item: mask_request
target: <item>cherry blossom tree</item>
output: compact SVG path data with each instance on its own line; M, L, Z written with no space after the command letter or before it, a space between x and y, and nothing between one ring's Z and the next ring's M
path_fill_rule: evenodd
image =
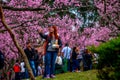
M47 32L47 26L50 24L56 25L58 28L59 34L62 40L63 44L69 42L70 46L72 47L77 44L78 45L82 48L86 47L87 46L94 45L98 46L101 42L105 42L109 40L110 38L119 33L120 25L119 27L120 22L120 18L119 13L120 12L119 5L119 0L70 0L9 0L10 2L5 3L4 2L2 6L7 25L12 29L13 34L14 33L17 40L21 47L24 49L26 44L26 41L30 40L33 42L33 46L34 45L38 44L41 40L37 31L40 28L44 28L44 32ZM4 52L6 57L11 59L12 58L16 59L17 58L21 55L17 53L20 53L14 44L14 43L8 32L0 20L0 49ZM114 35L112 36L109 35Z
M45 29L46 32L47 30L45 27L49 24L53 24L57 26L59 30L59 33L63 41L63 44L67 42L68 41L70 41L71 46L73 46L72 44L73 42L75 46L78 42L81 47L89 45L98 45L99 42L95 40L98 39L99 39L104 36L98 37L96 37L103 34L101 34L99 32L104 31L104 28L100 28L99 27L101 27L101 23L99 23L95 22L91 24L98 24L96 25L90 25L85 23L90 22L92 22L92 20L88 21L90 18L89 18L90 13L88 12L94 12L99 5L96 5L100 2L94 1L95 5L91 2L89 2L93 0L86 1L72 0L56 0L52 1L44 0L25 0L27 1L21 0L19 3L19 0L11 0L10 3L8 3L2 6L4 10L5 17L7 21L8 24L16 35L17 39L23 48L25 48L25 45L26 41L31 40L32 40L34 44L37 44L37 40L39 39L39 33L38 35L37 30L40 26L41 27ZM4 28L2 24L0 26L1 31L0 29L1 44L0 49L4 51L6 54L4 55L9 55L8 57L11 58L15 58L19 56L19 55L15 53L18 53L18 51L14 45L12 40L9 35ZM81 34L80 30L84 27L85 27L84 31ZM91 9L85 10L81 10L84 8L89 8ZM92 26L93 27L98 27L99 28L87 28ZM108 33L104 33L107 34L111 31L108 29ZM92 4L94 6L90 7L90 6L92 6L88 4ZM96 35L97 31L99 33L100 34ZM101 14L99 10L98 8L99 15L100 14ZM108 38L104 40L108 40L109 37L105 37ZM96 36L95 37L92 38L92 36ZM14 54L15 55L10 55L12 54ZM86 16L84 14L85 12ZM72 17L73 15L74 17L74 18ZM92 29L93 29L95 30L93 31ZM92 7L95 6L97 7ZM96 16L91 16L94 17ZM95 31L95 35L94 33Z
M112 34L112 35L116 36L119 35L120 29L120 25L119 27L120 23L120 7L119 9L120 5L120 1L118 0L94 0L95 4L95 5L100 16L100 21L99 19L100 25L108 27L110 30L111 28Z

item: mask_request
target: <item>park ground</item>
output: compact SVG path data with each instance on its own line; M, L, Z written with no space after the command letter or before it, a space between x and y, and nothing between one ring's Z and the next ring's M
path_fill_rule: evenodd
M37 77L36 80L98 80L97 77L97 70L89 70L91 71L79 72L72 72L64 73L56 75L56 78L52 79L42 79L42 77Z

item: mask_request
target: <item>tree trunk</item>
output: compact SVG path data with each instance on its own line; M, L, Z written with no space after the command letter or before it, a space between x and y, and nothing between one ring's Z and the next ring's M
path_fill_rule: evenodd
M22 56L26 65L26 66L28 70L28 74L29 72L30 78L31 80L35 80L35 78L33 74L32 69L31 69L26 55L25 54L24 50L22 49L18 43L18 42L15 36L10 27L9 28L5 21L5 19L1 5L0 6L0 15L1 21L6 30L8 31L15 45Z

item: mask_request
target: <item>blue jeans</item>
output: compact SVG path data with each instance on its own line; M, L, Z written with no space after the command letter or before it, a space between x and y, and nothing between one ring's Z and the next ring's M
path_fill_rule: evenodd
M26 68L25 71L25 79L29 78L28 70Z
M36 72L35 63L32 59L31 61L29 61L31 69L32 69L34 76L36 76Z
M36 73L35 64L33 60L29 60L29 63L32 70L34 76L36 76ZM28 78L29 78L28 70L26 68L25 70L25 79Z
M45 76L49 75L49 77L52 73L53 75L55 71L55 63L57 55L57 52L46 52L45 59Z

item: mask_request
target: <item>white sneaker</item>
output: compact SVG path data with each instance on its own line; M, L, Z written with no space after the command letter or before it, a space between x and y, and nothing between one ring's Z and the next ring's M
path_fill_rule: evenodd
M80 70L76 72L82 72Z

